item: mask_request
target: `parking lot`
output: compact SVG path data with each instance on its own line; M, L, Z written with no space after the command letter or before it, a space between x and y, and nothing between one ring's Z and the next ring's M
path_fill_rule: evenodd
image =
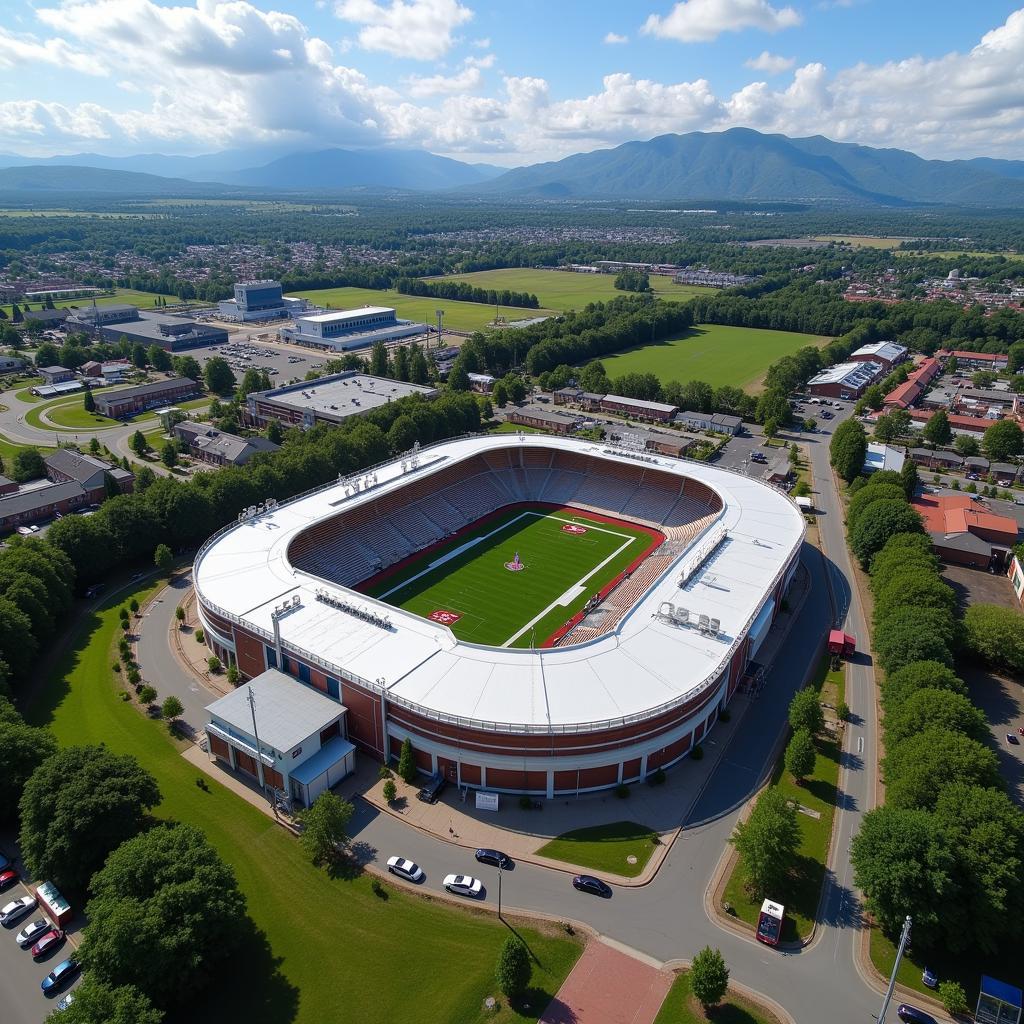
M215 355L225 359L239 380L248 368L267 370L275 387L297 379L303 379L310 370L319 372L330 355L313 351L300 351L259 342L252 342L242 338L232 339L226 344L191 348L175 354L193 356L202 366Z

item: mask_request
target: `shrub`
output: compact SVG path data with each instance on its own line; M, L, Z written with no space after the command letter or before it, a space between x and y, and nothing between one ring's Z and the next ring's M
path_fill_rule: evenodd
M203 628L196 628L194 635L197 642L201 643L205 643L205 634Z
M958 982L951 980L940 982L938 989L938 993L945 1009L951 1016L960 1016L968 1013L970 1008L963 988Z
M690 754L690 758L693 760L698 761L702 759L704 755L702 746L698 745L691 750Z
M146 706L150 705L157 699L157 691L153 686L146 684L138 692L139 699L142 704Z
M615 794L618 799L627 799L630 794L629 788L625 783L621 783L615 787Z
M524 794L519 797L519 805L521 810L528 810L532 809L532 798Z
M403 741L401 749L397 771L399 776L407 783L411 784L416 778L417 770L412 743L407 736Z
M690 970L690 983L692 992L705 1009L719 1003L724 997L728 988L729 972L721 952L706 946L693 959Z
M233 664L228 666L226 673L226 680L233 685L237 685L240 680L240 674L236 665Z
M123 606L119 608L119 617L122 622L129 619L130 615L128 608Z
M136 597L132 597L129 604L130 610L133 615L137 615L139 611L140 606Z
M215 655L211 655L207 660L208 669L212 673L219 673L222 667L222 664L219 658Z
M521 995L527 988L532 972L532 967L526 946L516 935L510 935L506 939L499 955L496 973L496 978L500 989L505 996L511 1000Z
M382 790L382 795L387 803L393 803L397 797L397 788L395 782L389 777L384 783Z
M648 784L652 786L659 786L664 784L666 780L666 775L663 769L659 767L656 771L648 775L647 780Z
M121 673L121 664L116 661L112 665L112 670L117 673Z
M388 895L387 891L380 881L375 878L371 883L371 889L375 896L385 901L388 899Z
M176 607L175 614L176 620L180 623L184 623L186 616L185 610L184 606L180 605Z
M849 719L851 711L845 701L840 701L836 709L838 719L845 722Z
M384 780L393 778L393 773L389 766L385 763L380 765L378 772L378 779Z

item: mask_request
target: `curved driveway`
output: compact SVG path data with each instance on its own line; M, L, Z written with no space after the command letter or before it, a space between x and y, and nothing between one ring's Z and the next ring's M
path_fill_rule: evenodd
M603 901L574 892L568 873L524 863L503 874L502 907L585 922L602 934L662 961L689 959L705 944L720 947L735 979L783 1004L799 1024L863 1024L879 1006L879 996L859 975L854 957L859 937L858 899L852 889L848 849L863 812L873 804L875 747L874 681L866 658L850 667L846 699L853 713L845 735L832 869L828 873L814 942L794 954L775 952L708 919L704 896L742 806L769 770L792 692L802 686L817 657L825 629L842 622L860 639L867 639L866 623L851 578L839 502L828 464L828 433L805 437L814 468L819 527L828 558L806 544L802 554L812 582L808 601L781 648L760 695L744 714L718 768L686 818L686 826L654 879L644 887L615 889L613 899ZM360 800L352 826L354 840L366 857L380 864L392 853L414 858L428 874L424 888L439 892L442 875L453 871L478 874L486 884L485 903L497 907L496 870L477 865L471 852L424 833ZM202 704L211 699L186 676L169 651L166 634L178 599L172 592L150 610L148 628L143 631L139 656L158 689L179 693L186 705L186 720L202 725Z

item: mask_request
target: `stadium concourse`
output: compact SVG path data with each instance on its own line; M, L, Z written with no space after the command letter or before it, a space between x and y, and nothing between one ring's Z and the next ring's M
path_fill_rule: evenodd
M198 613L215 652L249 678L278 667L344 705L344 736L377 758L393 757L409 737L420 769L466 787L543 795L599 789L637 780L684 757L715 723L764 639L795 570L805 530L802 515L787 495L761 482L705 464L627 451L598 443L537 435L493 435L445 441L279 505L273 502L248 510L201 549L194 565ZM458 636L461 617L491 617L499 646ZM549 529L541 561L518 549L519 530ZM414 606L407 598L439 584L453 586L445 607ZM613 539L583 550L579 543L608 522ZM393 566L401 576L391 604L380 575ZM564 623L550 638L544 633L553 618ZM377 598L354 589L368 581Z

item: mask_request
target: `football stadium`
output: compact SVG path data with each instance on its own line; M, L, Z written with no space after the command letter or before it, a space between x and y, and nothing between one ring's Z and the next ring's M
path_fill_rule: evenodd
M213 651L248 679L277 668L343 706L344 739L377 758L394 757L409 737L420 769L460 786L548 796L601 789L643 778L684 758L708 731L750 671L795 571L804 534L804 519L788 495L757 480L713 466L573 438L506 434L444 441L280 504L271 500L247 510L200 549L194 571L198 613Z

